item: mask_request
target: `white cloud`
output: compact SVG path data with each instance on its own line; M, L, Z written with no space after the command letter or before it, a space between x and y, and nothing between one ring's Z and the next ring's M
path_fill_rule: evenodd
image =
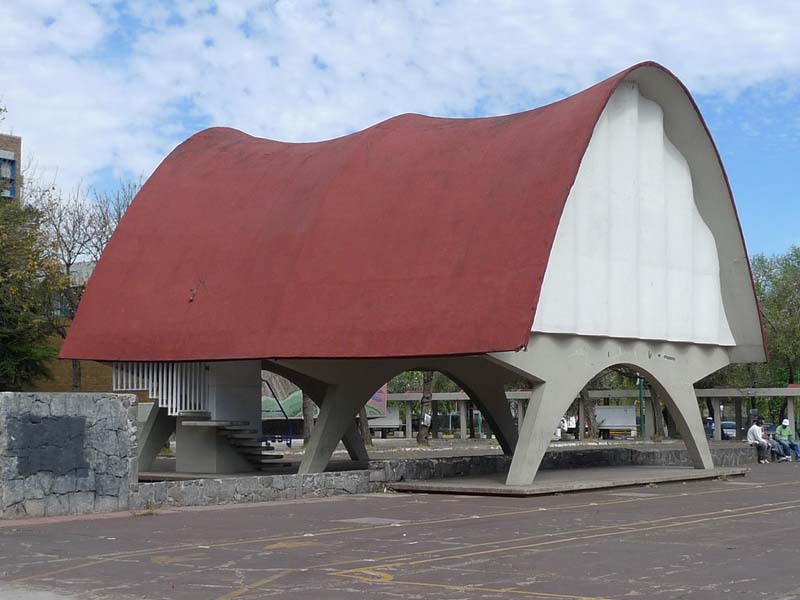
M800 78L800 37L796 35L800 4L792 2L578 2L394 1L276 2L135 2L120 8L116 3L69 0L5 0L0 6L0 50L4 73L0 89L0 100L10 109L4 128L23 136L26 152L33 153L42 167L58 170L62 185L90 179L100 169L148 174L174 145L205 124L234 126L255 135L296 141L328 138L356 130L403 111L445 115L496 114L526 109L578 90L635 62L654 58L676 72L694 92L732 98L745 89L765 83L796 95Z

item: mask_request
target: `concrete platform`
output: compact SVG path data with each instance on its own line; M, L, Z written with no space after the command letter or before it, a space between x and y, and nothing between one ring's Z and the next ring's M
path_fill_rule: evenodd
M398 482L386 484L390 489L401 492L523 497L622 487L671 482L724 478L745 475L750 469L742 467L701 470L688 467L616 466L609 467L589 467L577 469L564 469L542 470L537 474L536 481L530 486L505 486L506 473L500 473L485 475Z

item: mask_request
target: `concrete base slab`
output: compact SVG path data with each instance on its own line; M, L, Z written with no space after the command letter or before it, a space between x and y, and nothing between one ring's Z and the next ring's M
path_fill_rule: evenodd
M618 466L620 467L591 467L576 469L540 470L533 484L522 486L505 485L506 473L499 473L487 475L388 483L387 487L395 491L403 492L525 497L543 495L671 482L710 479L745 475L750 469L743 467L731 468L698 469L683 467Z

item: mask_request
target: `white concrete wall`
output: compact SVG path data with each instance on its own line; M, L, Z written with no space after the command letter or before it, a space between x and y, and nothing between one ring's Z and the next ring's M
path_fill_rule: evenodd
M261 360L241 360L239 361L219 361L208 363L210 368L209 385L209 409L212 420L249 421L255 429L261 430Z
M661 106L640 95L636 83L625 82L614 93L597 124L567 202L552 248L532 331L731 345L735 344L723 306L720 284L720 269L714 237L697 210L689 164L665 134Z

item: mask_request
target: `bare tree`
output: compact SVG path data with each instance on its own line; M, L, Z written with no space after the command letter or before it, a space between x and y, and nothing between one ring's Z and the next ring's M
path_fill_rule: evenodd
M65 339L69 324L74 317L85 283L84 279L75 277L74 268L80 258L85 257L91 238L89 223L92 213L92 209L80 185L65 197L52 186L35 191L33 201L42 214L45 230L53 242L56 255L66 275L68 283L62 292L60 300L60 309L54 317L57 321L56 332ZM79 391L81 384L81 372L80 361L72 359L72 391Z
M69 325L73 320L85 286L89 269L78 272L76 265L89 260L97 261L119 222L141 186L141 181L121 182L116 192L104 194L89 193L79 184L71 192L64 194L52 184L43 186L30 183L26 186L27 200L42 212L45 230L52 242L55 254L68 280L68 284L62 292L57 313L54 317L58 334L65 339ZM72 359L72 391L80 391L81 373L80 361Z
M114 192L94 193L94 200L88 226L90 236L87 248L87 253L95 262L97 262L124 214L141 188L141 178L137 180L122 181L119 186Z

